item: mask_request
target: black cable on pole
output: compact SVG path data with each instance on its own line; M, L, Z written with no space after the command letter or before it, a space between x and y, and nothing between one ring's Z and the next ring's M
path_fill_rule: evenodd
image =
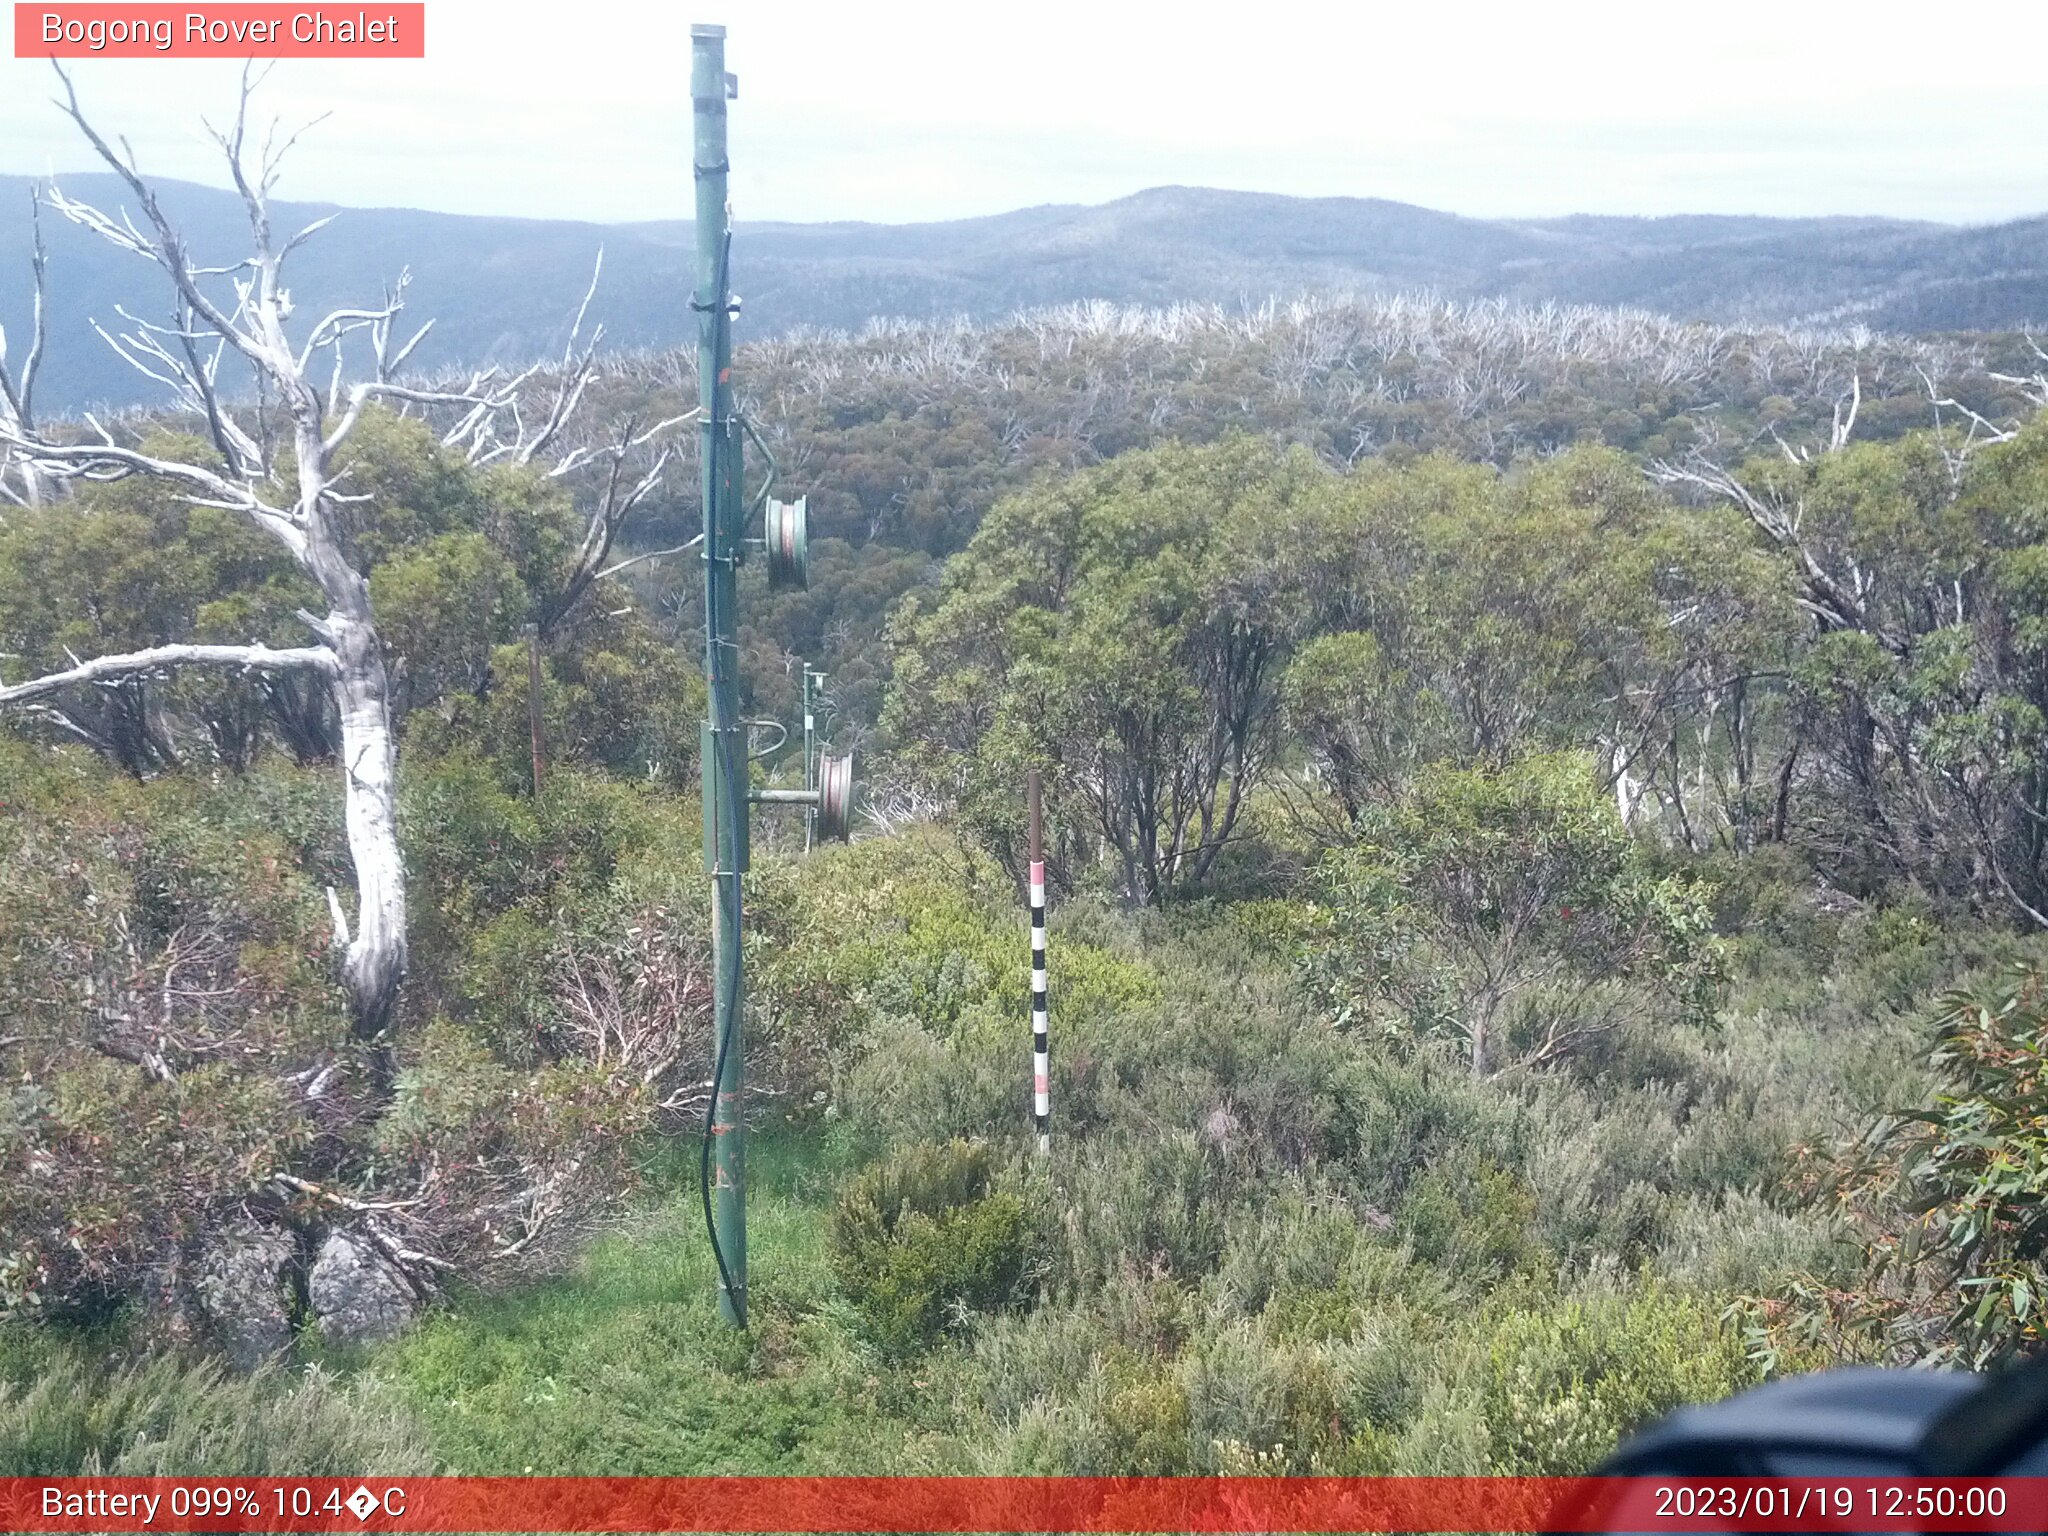
M722 1080L730 1041L737 1013L736 1008L728 1017L726 1030L722 1031L715 1056L714 1073L701 1144L700 1193L703 1213L722 1286L729 1296L733 1293L732 1278L718 1234L712 1200L711 1162L719 1086Z

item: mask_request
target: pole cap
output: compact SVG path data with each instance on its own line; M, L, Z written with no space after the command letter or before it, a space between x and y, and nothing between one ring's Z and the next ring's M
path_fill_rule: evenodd
M726 35L726 28L719 24L693 24L691 28L691 35L693 39L723 39Z

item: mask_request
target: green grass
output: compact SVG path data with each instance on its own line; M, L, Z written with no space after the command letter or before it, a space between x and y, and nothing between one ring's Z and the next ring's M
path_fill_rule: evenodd
M388 1384L366 1378L346 1379L323 1370L270 1366L246 1376L233 1374L220 1361L136 1350L108 1330L24 1329L0 1325L0 1476L104 1476L220 1475L341 1476L370 1471L395 1475L433 1471L438 1462L422 1428Z
M830 1201L814 1176L817 1149L762 1139L750 1158L749 1237L752 1327L742 1336L724 1325L716 1312L716 1271L694 1185L694 1160L678 1146L672 1196L589 1248L573 1271L551 1281L435 1314L405 1338L361 1358L358 1368L391 1382L417 1411L450 1470L468 1474L649 1475L816 1473L875 1469L908 1427L871 1404L882 1366L870 1357L834 1284L826 1248Z

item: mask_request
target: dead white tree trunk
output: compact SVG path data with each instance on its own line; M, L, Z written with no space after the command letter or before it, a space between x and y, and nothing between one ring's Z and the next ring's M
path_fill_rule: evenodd
M327 615L310 623L335 659L333 690L339 722L346 833L356 876L357 912L353 930L336 933L337 943L344 946L343 977L355 1011L358 1034L374 1038L383 1032L407 964L406 886L397 835L396 751L386 666L370 608L367 581L345 561L329 539L317 540L306 563L331 604Z
M285 259L319 227L318 223L279 244L271 229L268 197L289 142L268 140L252 169L245 140L253 80L245 73L232 129L214 133L248 214L254 253L229 268L198 267L124 143L119 154L88 120L69 77L59 71L65 94L59 104L136 199L142 222L123 210L118 218L52 190L48 201L60 214L160 268L174 290L176 321L168 326L127 318L131 330L104 338L135 367L173 388L180 405L205 419L226 469L155 458L121 444L89 417L97 437L67 442L38 429L17 389L0 415L0 444L34 476L55 483L149 475L170 481L193 503L238 511L284 546L321 592L327 612L301 615L319 645L299 650L220 646L171 646L88 662L68 671L0 690L0 704L34 698L68 685L197 664L313 672L327 679L340 715L346 834L356 879L356 921L338 923L343 975L359 1037L382 1045L407 962L406 890L396 830L395 751L387 674L364 575L344 556L337 514L349 499L336 488L335 458L366 403L376 398L463 407L472 421L509 405L510 395L483 374L462 392L428 394L395 384L390 376L424 333L392 352L391 327L402 305L403 282L380 309L339 310L318 321L296 348L287 335L292 302L281 278ZM243 427L219 379L220 363L231 355L245 362L288 421L291 458L275 462L264 446L272 434ZM355 332L369 332L376 376L347 390L345 402L325 398L312 380L316 360L331 349L335 391L340 389L342 341ZM212 284L225 277L236 296L230 306ZM327 429L329 407L346 405L339 426Z
M275 649L261 645L234 646L222 645L172 644L137 652L108 655L24 683L0 687L0 705L30 701L79 684L95 683L188 665L215 665L245 670L276 671L305 669L333 675L337 667L334 655L324 648Z
M32 307L29 342L17 373L9 368L8 340L4 327L0 327L0 427L10 426L20 433L34 431L34 391L46 340L47 253L42 239L40 192L31 192L32 257ZM11 450L0 451L0 499L23 507L42 504L42 478L31 460Z
M486 369L458 388L428 389L400 384L396 376L430 328L394 346L408 278L403 275L378 307L336 309L314 323L295 347L288 329L294 307L281 275L288 256L329 221L320 220L280 242L272 232L268 197L295 136L267 136L252 165L246 137L254 78L245 70L232 128L212 132L248 214L253 254L227 267L197 266L123 140L119 152L87 121L70 78L59 68L61 108L133 195L142 217L114 216L50 189L47 203L63 216L160 269L173 290L175 320L161 325L121 312L130 329L100 336L132 366L172 390L179 407L202 419L226 468L156 458L121 443L89 416L84 440L40 430L32 416L32 381L43 350L42 306L38 303L35 338L17 383L0 359L0 477L14 465L24 501L70 482L150 475L175 484L190 502L239 512L279 542L321 592L325 613L300 615L318 644L305 649L175 645L83 663L65 672L0 689L0 705L33 699L74 684L133 677L179 665L218 665L272 672L302 670L326 679L339 714L346 832L358 895L353 925L334 897L335 936L357 1032L389 1062L387 1031L408 958L406 889L396 826L396 752L388 676L365 578L344 549L342 511L355 497L340 489L337 456L370 404L437 413L451 421L440 439L475 463L530 464L560 440L596 374L595 353L603 332L582 330L597 278L577 309L547 407L534 427L521 414L521 392L538 368L505 379ZM594 583L616 572L606 561L627 518L657 488L675 450L656 441L696 417L694 412L568 450L544 472L557 479L584 469L604 471L604 484L550 620L557 623ZM247 365L286 432L265 430L277 417L235 407L219 376L229 358ZM353 335L368 343L368 378L344 384L343 343ZM44 261L38 238L34 267L40 296Z

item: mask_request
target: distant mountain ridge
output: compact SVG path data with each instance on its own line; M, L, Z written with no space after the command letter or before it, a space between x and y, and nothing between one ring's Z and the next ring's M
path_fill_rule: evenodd
M1098 298L1127 303L1248 302L1314 291L1430 290L1445 296L1635 306L1684 318L1733 323L1855 323L1899 331L2016 329L2048 318L2048 216L1974 228L1875 218L1784 219L1732 216L1484 220L1373 198L1311 198L1164 186L1101 205L1047 205L979 218L927 224L740 224L734 239L735 286L745 299L743 337L807 326L855 330L874 317L995 319L1024 308ZM375 298L402 267L412 269L411 314L437 323L418 360L425 366L527 361L555 349L601 246L605 276L594 308L614 346L674 345L688 335L691 226L673 221L612 225L279 202L273 220L285 232L334 212L344 215L293 256L288 273L301 316ZM51 346L39 394L45 412L146 403L162 396L90 333L92 316L112 325L117 304L154 319L166 306L162 281L140 258L115 251L46 211L43 224L50 249ZM203 262L235 260L247 251L247 223L233 193L168 181L163 200ZM30 177L0 177L0 324L20 338L28 319ZM63 178L70 195L117 207L125 189L106 175Z

